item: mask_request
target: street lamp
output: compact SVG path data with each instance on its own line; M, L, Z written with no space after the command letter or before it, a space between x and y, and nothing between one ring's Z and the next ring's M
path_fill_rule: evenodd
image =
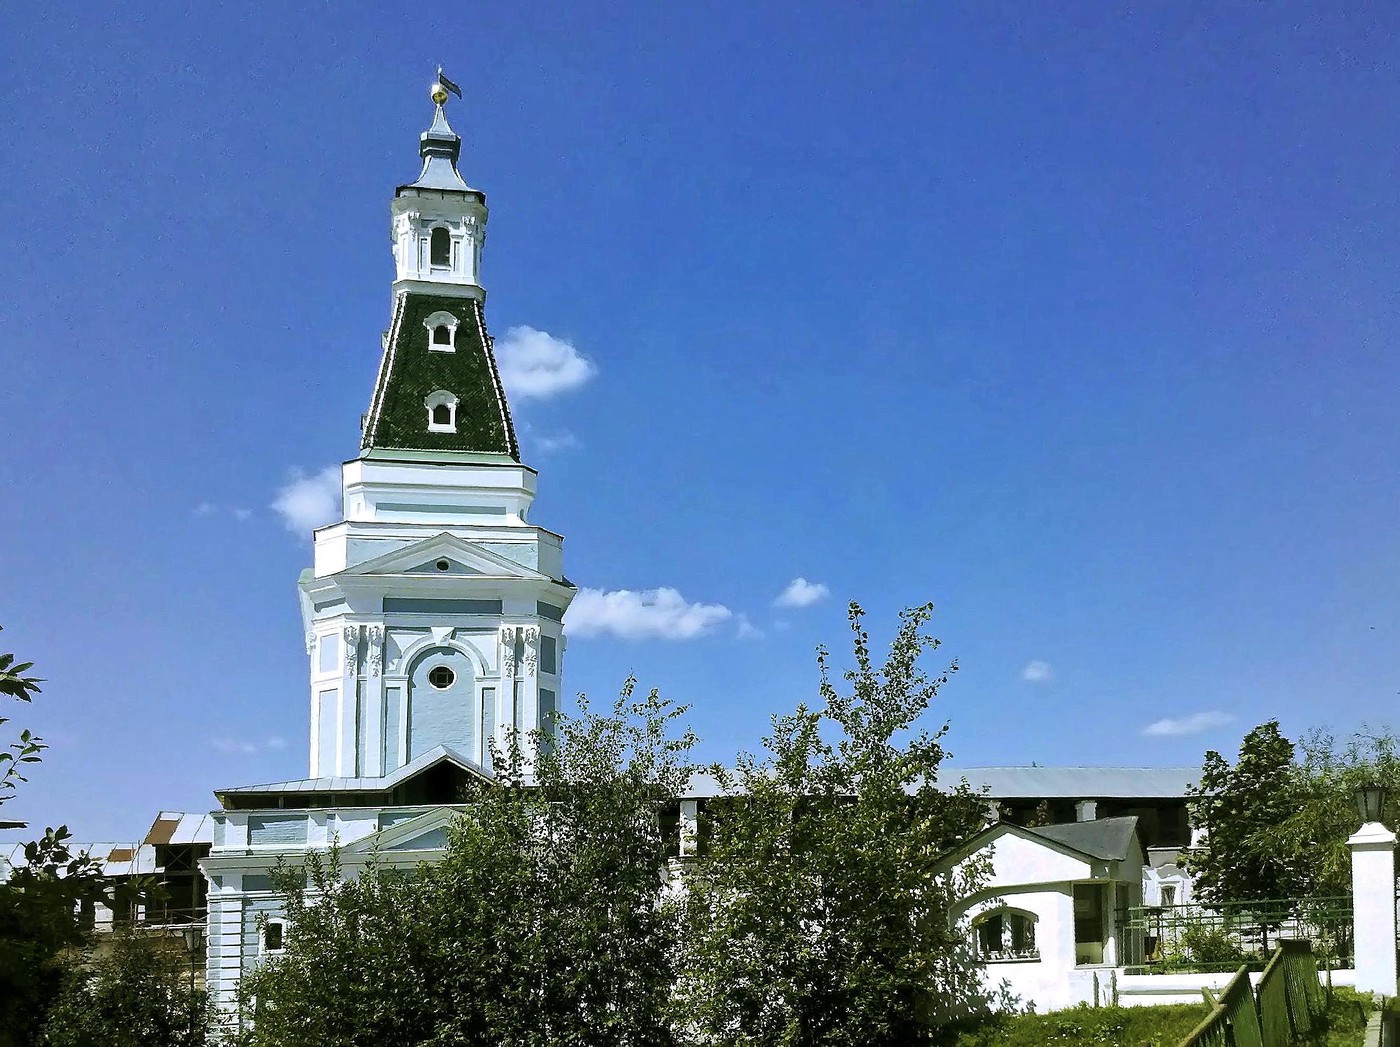
M190 986L190 996L187 1004L190 1009L190 1028L191 1042L193 1042L196 1032L196 1020L201 1009L196 1001L195 977L196 969L196 957L203 936L201 927L195 923L183 927L181 934L189 956Z
M1363 823L1377 823L1382 821L1383 812L1388 790L1380 782L1371 781L1357 786L1354 790L1355 801Z

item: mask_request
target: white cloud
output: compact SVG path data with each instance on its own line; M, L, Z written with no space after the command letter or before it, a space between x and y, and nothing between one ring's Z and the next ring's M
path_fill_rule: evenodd
M664 587L647 591L583 589L578 593L565 616L565 623L571 635L581 637L611 635L626 639L647 639L688 640L704 635L719 623L731 618L734 612L722 605L688 602L675 588Z
M244 739L238 739L225 736L212 739L212 744L217 751L224 753L242 755L256 755L260 753L284 749L287 745L287 740L279 736L272 736L261 742Z
M339 466L329 466L310 477L299 469L293 470L291 478L279 491L271 506L281 517L286 527L295 534L303 536L309 531L339 519L341 512L341 472Z
M547 454L562 450L573 450L582 446L579 440L572 432L564 432L554 436L541 435L533 438L534 443L540 453Z
M739 614L736 620L736 636L740 639L762 639L764 635L763 631L754 626L747 614Z
M194 516L205 518L227 514L239 522L245 522L253 516L252 509L227 507L208 501L201 501L191 511Z
M1049 681L1053 676L1053 669L1049 662L1037 659L1029 662L1021 672L1021 679L1027 682L1038 683Z
M1192 735L1228 725L1234 720L1234 716L1218 711L1205 711L1178 718L1166 718L1155 721L1143 729L1143 734L1152 737L1174 737Z
M829 596L829 588L824 584L810 582L802 577L796 577L774 601L774 605L780 607L802 608L813 605Z
M507 330L496 346L496 355L502 381L512 400L545 399L580 387L596 375L597 367L566 341L528 326L517 326Z

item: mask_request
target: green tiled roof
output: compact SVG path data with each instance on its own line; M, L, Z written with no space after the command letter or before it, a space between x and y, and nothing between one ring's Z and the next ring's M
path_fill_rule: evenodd
M479 300L402 291L396 300L393 320L364 429L361 447L501 453L519 461L519 450ZM426 398L439 389L457 397L456 432L429 432ZM448 312L458 320L453 352L430 350L430 332L424 324L430 314Z

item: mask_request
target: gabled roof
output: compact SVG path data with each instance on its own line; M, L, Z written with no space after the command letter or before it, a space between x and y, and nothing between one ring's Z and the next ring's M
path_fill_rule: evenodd
M384 777L356 776L320 777L222 789L216 790L216 796L252 794L299 794L329 792L377 792L390 790L432 767L444 762L452 764L472 775L490 782L494 778L477 764L449 746L438 745Z
M519 462L519 449L480 301L475 298L402 291L397 296L392 324L363 431L362 448L483 452L501 454ZM438 390L450 393L457 399L455 432L429 432L426 399ZM440 312L451 314L457 322L453 352L431 350L427 317Z
M1131 854L1131 842L1138 834L1138 820L1136 816L1121 817L1032 828L1005 821L994 822L939 858L934 867L942 870L948 869L1002 836L1012 835L1091 861L1125 861Z
M1025 831L1098 859L1108 861L1124 861L1130 856L1132 843L1138 833L1138 819L1134 815L1035 827L1025 827Z

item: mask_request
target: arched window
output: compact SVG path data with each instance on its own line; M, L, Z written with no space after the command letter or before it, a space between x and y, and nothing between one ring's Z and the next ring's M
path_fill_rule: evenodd
M430 264L434 267L451 267L451 241L449 231L442 227L436 227L431 230L430 239Z
M1025 911L1006 908L1001 908L979 915L972 924L974 944L977 953L984 961L997 961L1039 959L1039 953L1035 939L1035 915Z
M448 391L438 390L428 395L423 402L428 411L427 427L430 432L451 433L456 431L456 419L455 414L458 402L457 397Z
M455 342L456 332L461 322L457 316L447 310L437 310L423 320L428 338L428 350L438 352L455 352Z

